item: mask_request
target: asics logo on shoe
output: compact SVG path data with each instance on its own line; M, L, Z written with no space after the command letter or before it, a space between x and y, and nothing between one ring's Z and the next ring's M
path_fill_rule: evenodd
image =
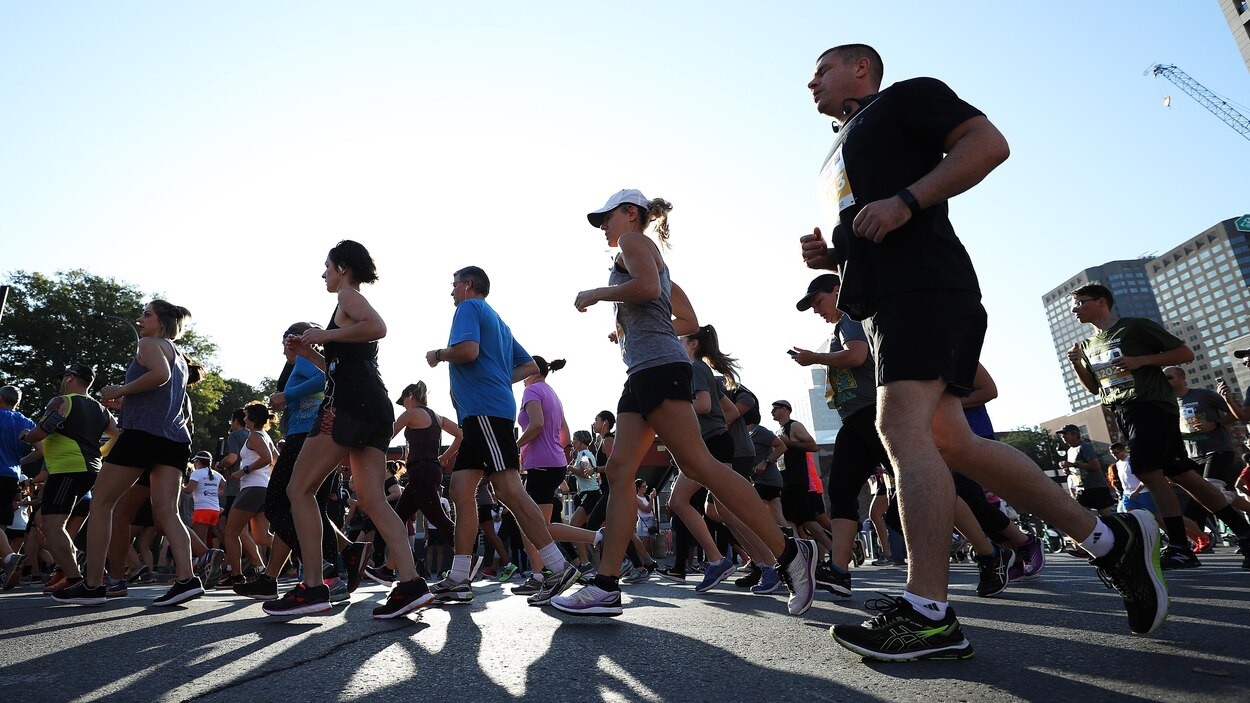
M890 629L890 635L883 644L883 651L904 650L912 646L923 646L928 644L928 639L953 633L953 625L948 624L937 627L911 631L906 625Z

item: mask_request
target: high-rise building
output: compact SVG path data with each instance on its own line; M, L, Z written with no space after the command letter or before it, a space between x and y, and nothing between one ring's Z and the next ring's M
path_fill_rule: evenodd
M1213 389L1221 378L1240 393L1247 386L1245 369L1239 369L1230 351L1239 348L1250 333L1250 231L1239 230L1238 225L1250 230L1250 216L1225 220L1157 257L1113 262L1084 270L1042 297L1072 412L1078 411L1099 401L1081 386L1066 357L1068 348L1093 333L1092 327L1080 324L1070 312L1071 292L1088 283L1099 283L1109 288L1115 297L1115 312L1122 317L1145 317L1160 323L1194 350L1195 360L1184 366L1190 386Z
M1219 0L1219 3L1231 30L1233 38L1244 61L1250 71L1250 3L1246 0Z
M1092 329L1077 321L1071 310L1071 293L1086 284L1101 284L1110 289L1115 297L1115 309L1119 316L1148 318L1162 325L1163 321L1147 272L1150 257L1109 262L1099 266L1085 269L1044 295L1043 302L1070 407L1074 412L1099 402L1097 396L1091 394L1082 386L1067 359L1067 352L1076 343L1089 337Z

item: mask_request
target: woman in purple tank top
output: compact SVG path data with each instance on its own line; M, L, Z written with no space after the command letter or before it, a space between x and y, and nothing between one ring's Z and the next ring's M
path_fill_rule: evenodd
M52 595L55 601L84 605L103 605L108 597L103 579L105 562L112 535L114 509L121 497L138 482L149 482L154 523L166 534L176 567L176 581L166 594L152 602L156 606L171 606L203 595L203 586L193 572L189 532L179 516L177 506L190 454L190 407L186 392L189 381L199 380L172 341L178 339L190 314L187 309L156 299L147 305L137 321L139 336L137 351L122 385L109 385L100 390L103 401L125 399L121 417L122 433L108 455L94 484L87 538L87 565L83 580Z

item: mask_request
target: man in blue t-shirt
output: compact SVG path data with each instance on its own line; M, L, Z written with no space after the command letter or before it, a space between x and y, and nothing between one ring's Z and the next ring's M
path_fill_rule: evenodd
M452 295L456 308L447 347L427 352L426 360L432 368L445 361L450 365L451 393L463 436L453 469L450 494L456 507L455 554L450 575L430 588L440 601L472 600L473 548L477 532L476 489L485 475L499 500L513 513L521 529L538 551L549 574L537 574L513 592L528 597L531 605L544 605L575 582L580 573L564 559L533 499L526 493L519 474L519 451L514 430L516 406L512 385L538 372L538 365L518 342L493 308L485 301L490 289L489 278L481 268L469 265L453 275Z
M0 560L0 586L7 590L13 587L20 576L22 556L14 553L4 531L13 522L15 502L20 475L19 462L25 451L25 445L19 438L21 433L34 427L34 422L16 410L22 396L20 389L10 385L0 387Z

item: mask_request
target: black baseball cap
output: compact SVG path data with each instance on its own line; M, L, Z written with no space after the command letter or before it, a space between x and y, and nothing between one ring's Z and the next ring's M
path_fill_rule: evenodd
M95 373L93 368L84 364L77 364L66 367L62 375L67 374L72 374L86 382L89 387L95 381Z
M810 281L806 295L795 304L798 311L805 311L811 308L811 300L817 292L830 292L835 288L840 286L840 279L838 275L830 273L831 274L823 274Z
M1070 432L1080 434L1080 429L1076 425L1072 424L1067 424L1061 428L1058 432L1062 434L1063 433L1068 433Z
M1240 349L1233 352L1234 357L1239 359L1244 358L1250 355L1250 349Z
M402 408L404 399L411 394L414 394L417 389L417 384L413 383L405 387L398 398L394 402Z
M793 411L793 409L789 401L785 400L776 400L771 405L775 407L778 406L784 407L788 410Z

